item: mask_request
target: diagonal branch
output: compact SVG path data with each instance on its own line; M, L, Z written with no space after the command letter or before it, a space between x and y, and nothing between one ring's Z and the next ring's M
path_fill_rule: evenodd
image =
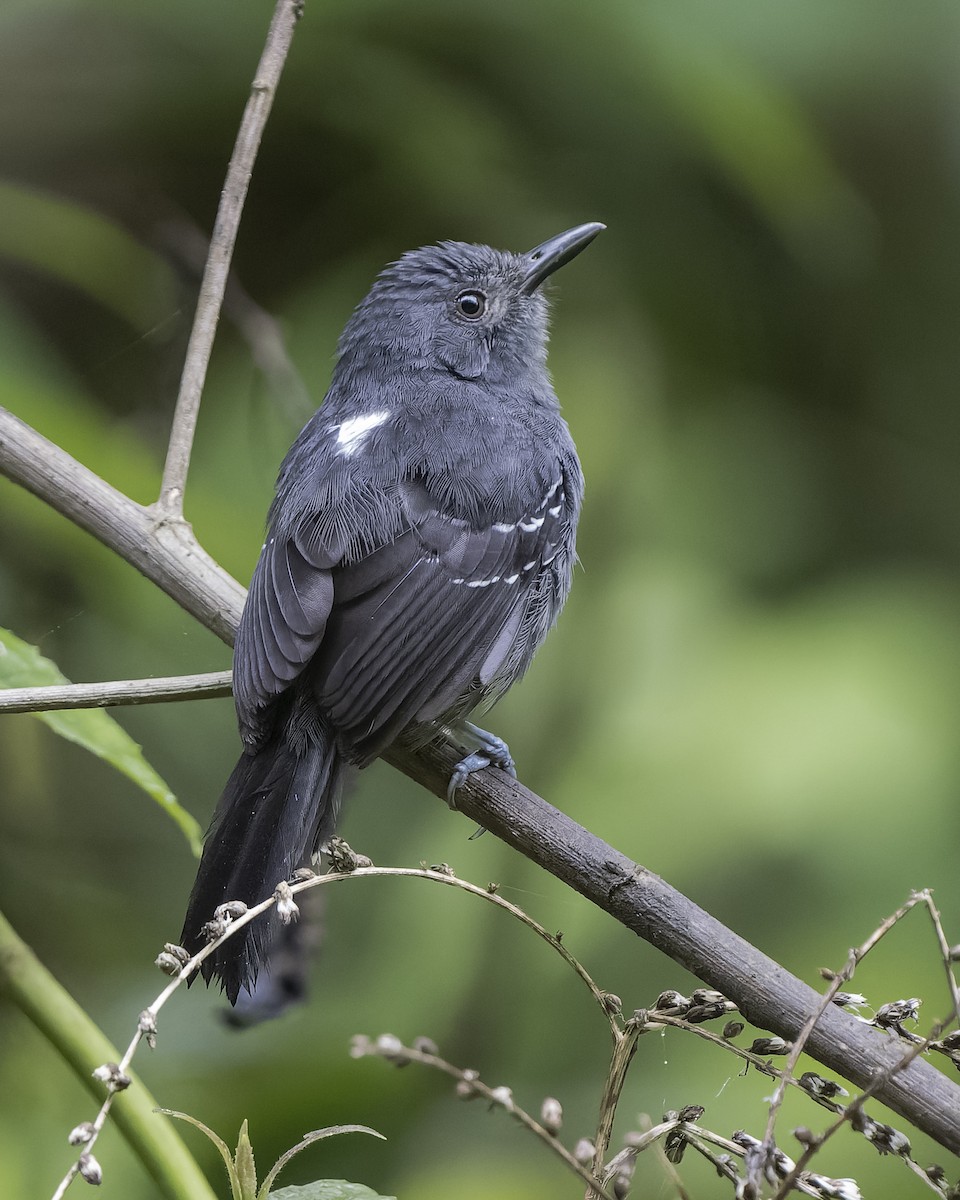
M198 302L184 364L157 508L171 518L182 516L184 491L202 392L227 282L240 219L259 145L300 13L302 0L278 0L238 134L224 184L199 293Z
M794 1041L823 997L656 876L640 866L502 772L490 769L470 778L458 795L458 809L564 882L736 1004L749 1022ZM208 557L182 522L168 527L0 408L0 472L21 483L117 551L225 641L232 642L243 599L243 589ZM902 1051L897 1041L831 1006L818 1020L807 1041L807 1054L861 1087L887 1073L875 1096L949 1150L960 1154L960 1089L929 1063L918 1059L898 1071ZM384 758L442 799L461 751L446 741L415 750L394 746Z

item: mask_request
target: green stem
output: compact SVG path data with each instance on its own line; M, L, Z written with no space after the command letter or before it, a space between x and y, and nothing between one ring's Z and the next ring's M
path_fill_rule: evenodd
M0 913L0 994L7 994L65 1059L99 1104L104 1096L104 1086L92 1077L93 1070L105 1062L119 1062L120 1055L86 1013L46 969ZM134 1077L132 1085L117 1098L110 1117L167 1200L216 1200L215 1194L199 1167L167 1119L155 1112L156 1103L143 1084Z

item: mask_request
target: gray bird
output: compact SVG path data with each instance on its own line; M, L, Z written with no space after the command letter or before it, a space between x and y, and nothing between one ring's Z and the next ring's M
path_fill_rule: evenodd
M546 368L548 304L539 286L587 245L605 226L594 222L576 227L521 255L453 241L412 251L384 270L343 330L329 392L282 462L263 546L240 622L234 656L234 694L244 750L218 802L188 907L181 943L193 953L203 944L203 926L228 899L258 903L323 845L335 829L345 777L368 765L399 737L422 744L451 729L473 749L453 774L449 798L471 772L493 764L513 770L506 744L465 721L474 710L487 710L524 672L557 617L570 587L583 482L580 465ZM275 931L275 920L262 917L228 941L204 964L205 979L218 976L231 1003L255 982Z

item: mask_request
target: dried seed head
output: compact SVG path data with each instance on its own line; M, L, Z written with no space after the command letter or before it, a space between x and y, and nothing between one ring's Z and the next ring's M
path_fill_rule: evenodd
M246 913L248 909L248 905L244 902L239 900L232 900L219 905L214 912L214 920L220 920L229 923Z
M722 1032L722 1037L726 1040L731 1040L739 1036L743 1031L745 1027L743 1022L737 1021L728 1021L724 1026Z
M622 1010L622 1001L620 997L610 992L606 992L601 994L601 1001L605 1011L612 1015L619 1014Z
M705 1111L704 1106L694 1104L685 1106L680 1110L678 1119L682 1122L697 1122L703 1115Z
M297 882L305 882L317 877L317 873L310 868L306 867L301 867L292 872L291 879Z
M491 1106L500 1106L504 1108L508 1111L513 1111L514 1105L512 1091L509 1087L501 1085L491 1090L490 1095Z

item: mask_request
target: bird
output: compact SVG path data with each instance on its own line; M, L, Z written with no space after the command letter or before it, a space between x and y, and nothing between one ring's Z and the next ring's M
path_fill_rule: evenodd
M339 340L329 391L282 461L262 547L239 623L234 652L233 690L243 751L216 806L187 908L180 944L193 954L205 944L205 926L225 902L259 903L323 848L335 831L344 787L398 738L416 746L450 733L469 750L450 780L449 801L470 774L492 765L516 771L506 743L466 720L472 713L489 709L525 671L559 614L571 585L583 484L581 466L547 369L548 307L543 282L586 247L606 226L593 222L576 226L521 254L452 240L410 251L384 269L351 316ZM271 911L223 941L201 967L207 984L216 977L232 1005L266 967L279 924Z

